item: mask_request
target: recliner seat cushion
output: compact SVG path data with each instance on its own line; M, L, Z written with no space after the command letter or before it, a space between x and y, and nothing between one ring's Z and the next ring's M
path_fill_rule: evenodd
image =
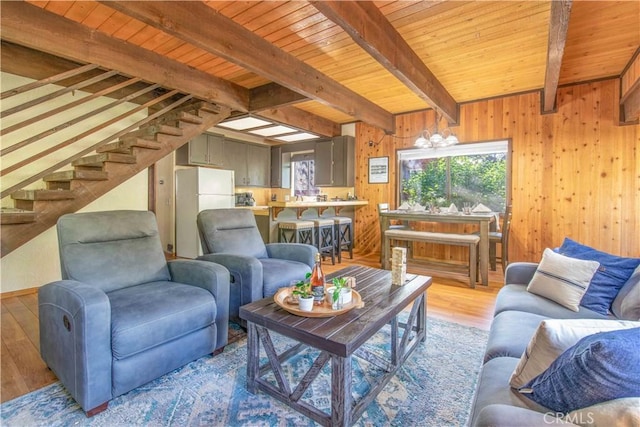
M209 326L214 322L216 311L215 299L211 293L199 287L173 282L160 281L134 286L114 291L108 294L111 306L112 326L112 350L114 359L122 359Z
M304 277L307 272L310 272L310 268L305 264L300 262L271 258L265 258L259 260L263 267L263 297L273 296L279 288L289 286L291 281L295 280L299 280Z

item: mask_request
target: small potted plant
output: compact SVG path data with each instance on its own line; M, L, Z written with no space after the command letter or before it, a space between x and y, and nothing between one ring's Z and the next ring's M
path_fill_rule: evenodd
M310 282L307 280L301 280L295 284L292 294L294 298L297 297L300 311L312 311L314 298L311 289Z
M345 304L349 304L352 300L352 295L348 277L337 277L332 279L333 286L327 289L327 294L328 300L331 305L333 309L340 309Z

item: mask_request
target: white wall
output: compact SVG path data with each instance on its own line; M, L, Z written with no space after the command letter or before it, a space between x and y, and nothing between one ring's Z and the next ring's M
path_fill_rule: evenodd
M0 259L0 293L8 292L38 287L50 282L61 279L56 228L53 227ZM84 212L101 211L127 209L132 210L147 210L148 190L148 172L144 170L79 211Z
M46 132L45 136L21 148L2 156L2 168L6 170L10 166L35 157L29 164L4 175L0 184L3 190L11 187L89 147L99 142L147 117L146 110L131 114L103 128L104 123L127 113L139 105L131 103L123 103L99 113L88 117L70 126L69 122L113 103L114 99L106 97L100 97L61 112L2 136L2 148L4 149ZM0 126L4 129L51 110L85 98L89 93L76 90L7 116L0 119ZM56 85L46 85L36 89L3 99L1 102L2 112L64 88ZM35 81L8 73L0 73L0 82L3 92ZM45 184L40 180L28 186L29 189L43 188ZM9 207L14 203L6 196L2 201L2 206ZM95 130L85 137L71 143L77 136L91 130ZM47 155L41 155L46 149L56 149ZM66 143L70 143L61 149L56 147ZM54 128L58 128L57 132L49 132Z
M55 227L53 227L0 259L0 292L11 292L36 287L61 278ZM143 171L82 209L80 212L123 209L148 210L148 172ZM147 116L146 111L141 111L122 120L92 135L48 156L42 160L4 176L0 184L4 189L69 156L69 150L76 152L99 141ZM64 141L85 130L96 126L135 107L135 104L125 103L114 109L67 128L3 157L1 166L5 167L37 154L42 150ZM75 108L2 136L2 148L10 146L88 112L115 100L108 98L99 98ZM4 128L20 122L57 106L66 104L86 96L86 92L74 91L46 103L3 118L0 122L0 126ZM2 111L60 89L60 86L48 85L36 90L2 100ZM7 73L0 73L2 92L34 81ZM13 202L8 196L2 200L2 206L13 206ZM40 180L27 188L44 188L44 183Z

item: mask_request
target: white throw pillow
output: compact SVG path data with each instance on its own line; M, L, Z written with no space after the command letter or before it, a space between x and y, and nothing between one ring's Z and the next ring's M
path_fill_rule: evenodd
M593 276L601 264L596 261L581 260L558 254L547 247L535 273L528 286L527 291L549 299L575 312L579 311L579 304L586 291Z
M568 422L585 427L636 427L640 426L640 398L636 397L620 398L572 411L566 415L563 419Z
M582 338L599 332L640 327L640 322L599 319L548 319L540 322L538 327L510 378L509 386L518 389L543 372L566 350L574 345Z

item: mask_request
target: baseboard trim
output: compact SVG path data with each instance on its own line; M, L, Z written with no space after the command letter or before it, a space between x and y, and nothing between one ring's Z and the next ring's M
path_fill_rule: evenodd
M29 295L37 292L39 288L38 287L34 287L34 288L23 289L23 290L12 291L0 293L0 300L7 298L17 297L20 296Z

